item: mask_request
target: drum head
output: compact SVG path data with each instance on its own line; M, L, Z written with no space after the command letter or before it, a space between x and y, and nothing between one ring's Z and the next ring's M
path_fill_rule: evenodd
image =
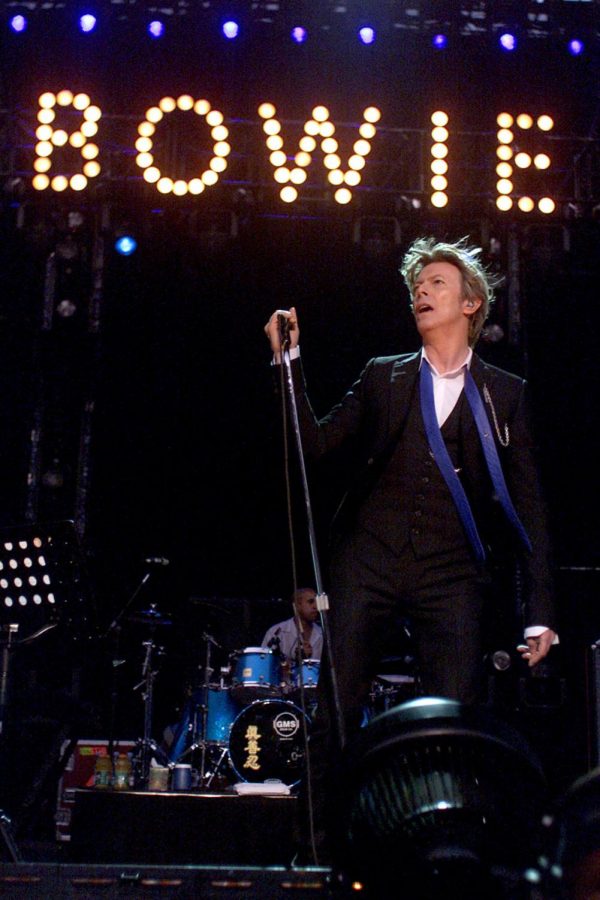
M239 714L232 727L229 741L230 756L235 772L241 780L249 782L263 782L269 779L277 779L289 786L296 784L303 774L305 758L303 712L291 702L280 700L255 701Z

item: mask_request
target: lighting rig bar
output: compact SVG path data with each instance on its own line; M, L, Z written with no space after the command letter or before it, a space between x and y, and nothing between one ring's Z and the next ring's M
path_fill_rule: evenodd
M6 0L2 4L6 20L19 13L28 16L38 14L80 14L85 11L101 17L121 20L161 17L171 21L182 18L197 20L239 18L246 25L303 25L314 30L330 31L337 27L358 26L367 19L384 33L405 32L429 34L441 29L468 37L494 33L506 27L517 27L526 36L532 38L552 38L578 27L597 31L600 26L600 3L596 0L474 0L459 2L448 0L394 0L386 3L376 0L368 5L351 0L322 0L317 4L292 0L255 0L249 3L236 0L172 0L159 4L154 0L94 0L88 3L71 0Z

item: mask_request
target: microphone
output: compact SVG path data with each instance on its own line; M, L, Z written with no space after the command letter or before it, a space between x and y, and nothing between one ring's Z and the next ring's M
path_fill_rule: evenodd
M222 645L217 642L212 635L208 634L207 632L203 632L202 635L202 639L218 648L222 648Z
M162 557L149 557L144 560L145 564L155 566L168 566L170 563L169 559Z
M283 347L288 346L290 339L290 318L280 314L277 315L278 322L280 341Z
M275 648L279 651L281 642L279 635L282 628L278 627L275 632L273 636L270 640L267 645L268 648Z

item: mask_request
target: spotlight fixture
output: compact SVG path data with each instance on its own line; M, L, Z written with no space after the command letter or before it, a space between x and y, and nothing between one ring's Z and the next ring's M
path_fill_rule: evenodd
M300 44L305 42L307 38L307 32L305 28L301 26L294 26L291 31L291 35L292 39L295 43Z
M498 40L501 49L506 52L511 52L515 50L517 46L517 40L516 35L510 32L503 32L500 36Z
M573 56L578 56L582 54L584 50L584 43L579 39L574 38L568 42L568 52Z
M128 233L119 235L116 239L114 246L117 253L122 256L130 256L136 251L138 244L134 236Z
M95 29L97 24L97 20L96 16L91 13L85 13L80 16L79 20L79 24L80 30L84 33L91 33Z
M376 717L347 745L336 778L332 800L334 849L341 871L365 884L371 896L390 897L389 885L402 885L402 895L411 898L457 896L464 898L496 897L505 877L512 882L537 855L538 826L546 797L546 785L540 764L521 734L484 710L439 697L424 697L401 704Z
M17 14L12 16L9 23L11 30L17 33L21 33L25 31L27 27L27 19L21 14Z
M163 36L165 31L165 26L163 22L159 20L152 20L147 27L148 32L151 37L155 39Z
M448 44L448 36L442 33L436 33L432 38L432 46L437 50L445 49Z
M361 42L366 45L370 45L374 43L376 36L375 29L371 26L365 25L360 28L358 34Z
M543 823L545 827L550 850L539 859L538 877L545 875L550 890L548 896L592 898L598 895L600 877L598 863L600 856L600 769L595 768L575 781L556 803L552 814L545 816Z
M227 20L222 27L222 31L224 35L227 39L232 40L238 37L240 29L239 23L234 20Z

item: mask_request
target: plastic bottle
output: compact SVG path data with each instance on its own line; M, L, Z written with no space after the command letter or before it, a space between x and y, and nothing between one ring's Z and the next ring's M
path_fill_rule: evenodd
M94 773L94 787L98 789L109 789L112 785L112 763L110 757L107 755L98 755L96 759Z
M132 771L132 764L128 755L124 753L120 753L116 761L115 766L114 789L117 790L129 790Z

